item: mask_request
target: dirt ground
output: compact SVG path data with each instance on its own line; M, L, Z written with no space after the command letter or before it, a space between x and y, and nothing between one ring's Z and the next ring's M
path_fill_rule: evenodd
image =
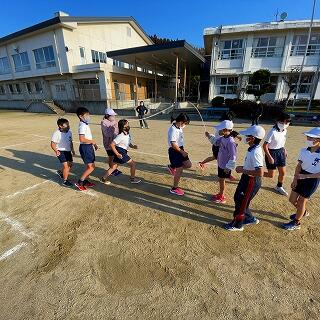
M140 148L129 152L138 165L137 175L144 180L140 185L128 184L128 167L122 167L123 175L113 178L110 186L99 184L99 178L106 167L106 154L102 147L97 153L97 167L92 177L97 186L87 193L61 187L55 172L59 164L50 148L50 137L55 128L56 116L2 111L0 115L1 122L0 135L0 320L31 319L143 319L256 319L320 319L320 262L319 191L309 203L310 217L305 219L301 230L292 233L281 230L280 225L287 221L293 210L286 197L276 194L273 190L276 181L264 179L262 188L251 205L261 224L247 227L243 233L228 233L221 226L231 219L234 206L232 197L237 184L231 181L227 186L228 201L224 206L210 203L210 195L217 192L216 164L212 163L202 175L196 167L196 162L211 154L211 146L204 137L201 122L193 122L185 130L186 147L195 166L184 174L181 185L187 194L180 198L168 193L173 178L166 172L167 156L167 136L168 120L149 120L151 130L141 130L136 121L131 122L133 140ZM299 150L304 144L303 127L290 127L288 141L288 174L292 176ZM93 116L92 132L95 138L101 146L100 116ZM72 178L74 182L83 169L81 159L76 155ZM75 115L67 115L77 142L77 122ZM242 164L246 147L242 142L239 146L239 164ZM240 130L249 124L237 123L235 128ZM287 177L285 188L290 189L291 178Z

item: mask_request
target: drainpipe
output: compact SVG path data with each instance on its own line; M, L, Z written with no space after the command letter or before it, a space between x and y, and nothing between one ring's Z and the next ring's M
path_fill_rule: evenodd
M54 29L53 32L54 42L56 53L57 53L57 57L58 67L60 75L63 75L61 67L60 56L60 55L57 44L56 37L56 33Z

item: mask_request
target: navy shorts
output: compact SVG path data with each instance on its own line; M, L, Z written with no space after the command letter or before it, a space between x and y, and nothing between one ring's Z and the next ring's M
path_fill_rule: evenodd
M231 175L231 171L230 169L228 173L226 173L223 168L218 167L218 177L220 178L224 178L229 179Z
M179 152L175 150L171 147L168 149L170 164L172 168L179 168L183 166L183 162L187 161L189 160L189 156L185 157ZM184 148L182 147L179 148L182 150L184 150Z
M219 146L212 145L212 151L213 155L215 158L216 160L218 158Z
M131 160L131 159L127 153L127 150L119 147L116 147L116 150L122 155L122 159L120 159L116 156L114 156L114 158L113 162L119 164L124 164Z
M95 161L95 153L94 148L92 144L80 144L79 149L80 154L83 161L86 164L94 163Z
M286 160L285 149L283 148L279 148L281 149L269 149L270 154L274 160L274 164L270 164L267 156L265 156L266 166L268 170L274 170L279 167L285 167L286 165Z
M115 156L114 152L111 150L106 150L107 154L109 157L114 156Z
M73 162L73 157L71 151L60 151L60 156L59 154L58 158L61 164L62 163L69 162Z
M297 193L304 198L305 198L309 199L311 196L317 189L319 185L320 181L320 179L316 178L311 178L307 179L301 179L297 181L297 185L295 189L293 191ZM299 173L304 174L311 174L306 171L303 170Z

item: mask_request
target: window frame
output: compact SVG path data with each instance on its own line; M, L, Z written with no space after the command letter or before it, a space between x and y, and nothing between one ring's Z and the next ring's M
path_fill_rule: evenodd
M13 62L15 67L15 72L21 72L30 71L31 69L31 67L29 57L27 51L19 53L17 53L12 55ZM25 60L24 62L27 62L27 64L23 64L23 57ZM17 66L16 62L19 62L20 64L21 65Z
M54 50L52 45L49 45L49 46L33 49L33 53L35 61L36 69L43 69L56 67L56 64Z

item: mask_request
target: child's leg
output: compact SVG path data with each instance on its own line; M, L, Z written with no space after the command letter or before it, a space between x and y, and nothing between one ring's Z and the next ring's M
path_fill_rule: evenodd
M87 163L87 167L86 169L82 175L80 179L80 181L82 181L86 180L89 176L94 170L95 168L95 164L93 163L89 163L88 165Z
M114 156L109 156L108 159L109 168L111 168L113 164L113 162Z
M225 178L219 178L219 186L220 190L219 193L220 195L224 195L225 191Z
M192 166L192 164L190 160L186 160L188 161L184 161L183 164L183 169L190 169Z
M182 165L182 167L176 168L176 173L175 171L174 179L173 188L178 188L180 179L184 168Z
M135 162L131 159L126 163L130 166L130 177L131 179L135 178L136 166Z
M297 192L293 191L292 191L289 198L290 203L291 203L296 207L297 207L297 203L298 199L300 196Z
M217 159L213 156L209 156L211 157L208 157L202 161L201 160L201 164L205 164L212 161L216 160Z
M275 175L275 170L271 169L268 169L268 171L264 172L264 177L271 178L273 178Z
M64 162L63 164L62 162L62 171L63 179L65 182L68 178L70 170L69 164L68 162Z
M278 167L279 176L278 177L278 187L282 187L285 177L286 173L286 167Z
M116 163L112 163L109 169L108 169L103 177L103 179L107 179L118 167L118 164Z
M308 199L301 196L299 196L296 207L297 209L296 213L296 217L295 219L297 222L301 222L300 221L304 215L306 211L306 204L308 200Z

